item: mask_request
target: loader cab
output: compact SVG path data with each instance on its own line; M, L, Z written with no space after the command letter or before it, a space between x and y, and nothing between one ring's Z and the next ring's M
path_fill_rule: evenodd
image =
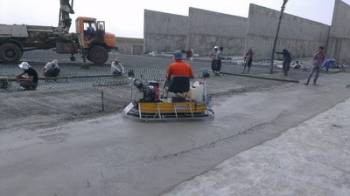
M79 37L79 41L81 44L83 48L88 48L92 47L93 44L103 44L104 42L104 38L105 30L104 23L98 22L97 22L95 18L81 17L80 17L76 19L76 26L77 24L76 32L78 33Z
M114 34L108 33L105 32L105 21L99 21L95 18L85 17L78 17L76 20L76 32L78 36L79 40L80 47L86 51L87 55L87 59L97 64L101 64L106 62L108 58L108 53L111 49L115 48L116 42L116 38Z

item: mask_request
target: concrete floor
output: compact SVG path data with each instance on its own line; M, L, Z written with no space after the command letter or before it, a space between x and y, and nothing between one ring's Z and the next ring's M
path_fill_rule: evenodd
M162 196L230 196L234 195L245 196L267 195L272 196L288 196L292 195L305 196L346 196L350 195L350 123L350 98L344 102L340 103L330 110L320 114L283 133L278 137L241 153L229 159L205 173L181 184L168 193Z
M12 87L8 91L0 90L0 122L0 130L17 129L24 127L33 130L69 122L75 120L90 118L107 114L118 111L130 101L130 86L122 83L121 85L112 85L120 81L128 80L122 78L102 79L98 78L96 79L89 79L49 81L40 81L39 86L37 91L30 92L18 91L19 87L16 83L12 83ZM261 80L231 76L221 76L219 77L211 77L208 81L208 90L211 95L215 96L241 93L246 92L259 91L284 84L280 82ZM81 69L81 59L74 63L69 62L69 56L65 55L58 55L51 51L34 51L26 53L23 60L29 60L36 70L40 70L45 63L55 58L59 59L60 65L62 69L61 76L102 75L110 74L110 68L108 65L102 66L91 66L89 70ZM129 69L135 69L138 78L142 73L143 79L156 79L163 80L167 64L172 60L168 58L142 56L131 56L112 53L110 59L118 58ZM1 75L17 75L20 71L15 64L0 64L0 71ZM206 61L197 61L192 64L196 74L200 76L201 70L210 69L210 63ZM223 71L240 73L241 68L231 64L224 64ZM259 75L268 72L268 68L256 66L253 70L253 74ZM299 71L292 72L290 77L301 78L305 78L305 72ZM101 113L101 92L104 91L104 99L105 111ZM280 74L275 74L274 77L280 77Z
M330 108L336 104L350 97L350 92L346 87L350 82L348 74L322 76L319 87L306 87L300 84L269 86L267 90L242 93L231 96L221 96L214 99L216 115L215 120L205 122L153 123L145 124L126 120L116 113L108 116L29 131L25 127L9 128L1 132L0 141L0 195L15 195L19 196L44 195L103 195L138 196L159 195L179 183L205 172L228 158L278 136L286 130Z
M330 110L319 115L285 132L280 136L239 154L229 159L207 172L181 184L168 193L162 196L187 196L191 195L202 196L210 195L217 196L254 196L258 195L281 196L295 195L304 196L331 196L335 195L340 196L345 196L350 195L350 131L350 98L346 101L339 104Z
M0 130L6 130L10 128L14 129L23 127L34 130L43 127L49 127L54 124L65 123L74 120L78 120L84 118L89 118L108 114L119 111L130 102L130 86L126 85L111 87L89 87L81 88L73 84L69 83L59 87L55 86L52 88L43 88L36 91L4 92L0 94L0 125ZM227 95L255 91L260 91L271 88L275 86L284 85L280 82L270 81L234 77L230 76L211 77L207 82L208 86L208 93L212 96ZM101 92L104 92L104 112L102 112L102 105Z

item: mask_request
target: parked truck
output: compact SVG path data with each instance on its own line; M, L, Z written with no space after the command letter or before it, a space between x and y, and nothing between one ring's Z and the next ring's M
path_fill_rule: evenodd
M47 49L56 48L56 52L60 54L71 54L71 60L75 59L74 54L80 54L85 62L86 59L96 64L104 64L108 59L108 54L111 49L115 48L116 43L116 39L115 35L105 32L105 21L99 21L95 18L89 17L78 17L75 22L76 26L75 33L69 33L71 22L70 14L74 14L73 7L73 0L60 0L59 24L58 27L25 25L8 25L0 24L0 62L15 62L20 60L25 51L40 49Z

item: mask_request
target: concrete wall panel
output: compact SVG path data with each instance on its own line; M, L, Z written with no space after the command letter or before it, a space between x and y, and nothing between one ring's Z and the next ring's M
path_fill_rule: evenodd
M335 3L335 5L333 19L330 34L331 37L344 38L350 39L350 6L344 2L343 2L340 0L336 0Z
M144 40L142 39L133 38L117 37L117 42L116 46L118 47L118 52L123 53L121 54L139 55L143 54L144 42Z
M158 51L168 51L181 50L186 48L186 44L188 31L188 16L183 16L165 13L155 11L145 10L144 13L144 32L145 48L145 52Z
M212 49L216 45L225 47L225 53L231 55L241 55L243 52L245 44L245 38L247 30L247 20L246 18L230 15L210 11L194 8L189 8L189 34L187 44L187 48L193 48L195 52L201 55L208 55Z
M224 48L224 53L227 55L242 55L244 50L245 44L245 38L231 37L217 36L213 35L191 34L189 37L190 41L188 42L190 43L188 48L190 48L194 49L195 53L196 53L202 56L208 56L212 50L214 46L223 46Z
M186 48L187 35L174 35L158 34L152 33L154 34L147 34L147 36L145 36L145 51L148 52L154 51L163 52L170 52L178 50L182 50Z
M294 57L303 57L312 56L316 49L321 45L325 46L327 42L329 30L329 26L306 19L287 14L285 14L282 22L281 29L277 46L277 50L281 50L285 48L289 49ZM249 12L248 31L246 42L246 49L253 48L256 54L256 59L269 59L271 56L274 38L277 28L280 12L253 4L251 4Z
M334 9L333 20L330 33L330 37L327 52L329 56L336 59L339 63L343 63L350 64L350 52L349 54L350 48L350 6L340 0L336 0Z

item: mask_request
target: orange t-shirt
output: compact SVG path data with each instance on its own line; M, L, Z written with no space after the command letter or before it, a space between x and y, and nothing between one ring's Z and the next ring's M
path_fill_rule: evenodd
M192 78L193 77L193 73L192 69L190 65L182 61L176 61L168 66L167 75L167 80L169 80L174 76L183 76Z

